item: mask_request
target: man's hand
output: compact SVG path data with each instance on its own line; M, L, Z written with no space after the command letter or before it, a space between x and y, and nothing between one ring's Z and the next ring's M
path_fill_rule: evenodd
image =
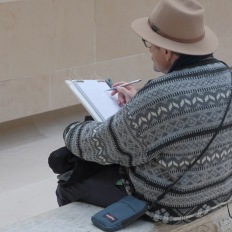
M128 102L133 98L137 91L136 90L134 86L133 85L129 85L125 87L120 87L120 85L128 83L126 82L120 81L122 82L118 82L112 85L112 87L116 87L116 90L112 90L111 94L112 96L116 94L117 92L118 94L118 102L119 106L122 106Z

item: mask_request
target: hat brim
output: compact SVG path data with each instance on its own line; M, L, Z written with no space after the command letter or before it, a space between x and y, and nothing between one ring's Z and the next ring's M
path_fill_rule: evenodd
M132 28L135 32L137 34L141 37L155 45L178 53L192 55L205 55L213 53L218 47L219 43L218 44L218 39L216 35L209 27L205 26L205 35L203 39L197 42L193 43L182 43L171 40L161 36L153 31L150 27L148 23L148 17L144 17L146 18L141 18L136 20L132 22L131 26Z

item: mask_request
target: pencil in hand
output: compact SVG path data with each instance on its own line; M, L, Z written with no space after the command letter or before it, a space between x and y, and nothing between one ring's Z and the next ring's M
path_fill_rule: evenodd
M109 89L105 90L105 91L109 91L116 90L117 87L125 87L132 84L137 83L141 81L141 79L137 79L139 80L135 80L121 85L113 87Z

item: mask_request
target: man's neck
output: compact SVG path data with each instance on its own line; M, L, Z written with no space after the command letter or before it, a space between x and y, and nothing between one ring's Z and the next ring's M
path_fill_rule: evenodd
M202 56L198 56L186 55L182 54L176 59L170 67L170 68L167 73L169 73L175 70L179 70L184 68L196 65L200 64L199 63L209 59L213 59L213 54L206 55Z

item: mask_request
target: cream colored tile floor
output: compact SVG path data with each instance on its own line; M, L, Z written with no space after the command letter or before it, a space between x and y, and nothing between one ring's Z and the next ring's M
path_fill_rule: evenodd
M37 115L26 118L0 124L0 228L7 225L14 223L45 212L54 209L58 207L55 196L56 182L56 177L49 167L47 161L49 154L54 150L64 145L62 137L62 133L65 126L74 121L82 121L87 113L81 106L75 106L64 109Z

